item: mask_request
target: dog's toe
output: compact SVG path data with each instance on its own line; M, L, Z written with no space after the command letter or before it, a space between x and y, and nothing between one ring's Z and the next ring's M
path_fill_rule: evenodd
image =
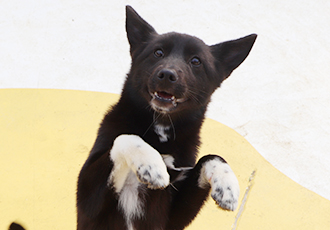
M211 196L221 208L232 211L236 209L238 205L239 191L239 184L237 179L234 173L228 164L216 158L206 162L204 166L203 175L204 175L200 181L200 184L203 188L203 185L208 184L211 186Z
M237 207L238 203L238 194L232 191L231 187L224 188L219 186L220 187L216 187L216 189L212 190L211 195L212 197L220 207L226 210L234 211Z
M166 170L160 170L158 166L156 165L145 165L143 164L138 167L136 174L138 178L141 182L145 184L151 189L161 189L167 187L169 184L169 175Z

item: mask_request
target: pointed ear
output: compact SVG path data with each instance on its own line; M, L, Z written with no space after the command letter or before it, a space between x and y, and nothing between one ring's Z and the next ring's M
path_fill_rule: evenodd
M225 79L230 75L232 71L240 65L245 59L248 55L257 37L257 35L256 34L252 34L245 37L235 40L225 42L221 43L211 46L211 50L213 54L213 56L223 65L221 65L224 71L225 75L224 79Z
M145 20L140 17L134 9L130 6L126 6L126 28L127 36L130 46L130 50L131 56L138 47L140 45L145 42L149 39L151 34L156 33L156 32L153 27L148 24Z

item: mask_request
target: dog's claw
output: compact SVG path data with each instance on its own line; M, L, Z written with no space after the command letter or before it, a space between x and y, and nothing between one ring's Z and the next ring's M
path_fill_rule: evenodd
M238 204L239 189L238 184L233 178L228 178L224 177L220 179L222 180L215 181L211 181L211 187L212 191L211 192L211 196L221 208L226 210L233 211L237 208Z
M146 184L148 188L153 189L162 189L166 188L169 184L169 174L165 171L161 171L157 165L153 165L149 164L151 165L140 165L137 170L136 174L140 182Z
M211 196L215 201L215 203L223 209L231 211L233 211L237 208L238 202L237 198L236 198L232 192L228 190L223 192L224 191L219 192L217 188L216 191L214 192L212 192Z
M205 163L204 167L203 176L199 183L203 188L203 185L207 184L211 185L211 196L219 206L223 209L232 211L236 209L238 205L239 190L239 186L238 181L235 175L227 163L222 162L216 158Z

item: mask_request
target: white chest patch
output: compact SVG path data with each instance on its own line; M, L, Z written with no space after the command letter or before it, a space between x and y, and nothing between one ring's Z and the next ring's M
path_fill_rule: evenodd
M132 220L143 217L144 212L143 209L143 204L139 198L139 186L140 184L136 177L136 176L131 170L130 172L127 176L125 183L119 195L119 204L125 215L128 229L133 229L132 224Z
M140 137L135 135L130 135L124 134L117 137L114 142L109 156L111 161L113 162L113 168L108 179L108 186L114 188L119 197L118 202L119 209L122 211L126 220L127 230L134 230L134 221L138 219L144 218L144 200L145 192L147 187L154 189L166 188L170 182L170 177L167 171L166 166L160 154Z
M154 130L155 132L159 137L160 142L167 142L169 140L169 136L168 131L170 130L170 126L165 126L157 124L154 126Z

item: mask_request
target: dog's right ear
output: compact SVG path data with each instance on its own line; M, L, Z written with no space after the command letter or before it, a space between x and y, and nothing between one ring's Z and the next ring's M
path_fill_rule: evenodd
M134 55L133 54L139 46L140 45L144 43L149 39L152 34L156 34L156 32L152 26L147 23L144 19L140 17L134 9L130 6L126 6L126 28L127 36L130 46L130 52L132 57Z
M211 46L211 50L214 56L222 65L222 71L223 69L225 76L224 80L225 79L229 76L234 69L235 69L243 62L250 52L255 41L257 37L257 35L256 34L252 34L242 38L221 43Z

